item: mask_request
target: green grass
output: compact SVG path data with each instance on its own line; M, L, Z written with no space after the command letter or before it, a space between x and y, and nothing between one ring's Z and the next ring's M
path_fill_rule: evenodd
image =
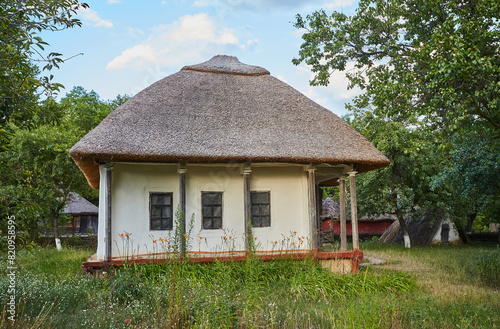
M417 247L409 250L395 246L366 243L361 246L366 255L379 257L387 261L385 265L363 267L359 274L342 276L331 273L312 260L294 261L288 260L264 262L253 259L242 262L217 262L209 264L172 263L120 268L103 279L81 274L81 263L93 252L84 250L37 248L31 252L23 251L17 255L19 269L17 279L17 328L500 328L500 298L496 258L499 252L497 248L482 245ZM0 327L6 328L5 312L8 282L4 273L0 273L0 287L3 311ZM2 272L6 267L5 259L2 259Z

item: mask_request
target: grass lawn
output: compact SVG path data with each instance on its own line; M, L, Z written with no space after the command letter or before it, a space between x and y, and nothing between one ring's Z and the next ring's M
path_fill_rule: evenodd
M447 246L418 247L407 250L399 246L389 246L371 242L360 245L366 256L385 260L385 264L362 266L359 274L341 276L330 273L312 260L263 262L256 260L234 263L191 264L186 262L121 268L101 279L81 274L81 263L93 252L88 250L37 248L31 252L22 251L17 254L18 270L16 280L16 317L15 328L444 328L500 328L500 248L492 245ZM0 274L0 290L2 294L2 316L0 327L7 328L7 290L9 284L6 259L2 256Z

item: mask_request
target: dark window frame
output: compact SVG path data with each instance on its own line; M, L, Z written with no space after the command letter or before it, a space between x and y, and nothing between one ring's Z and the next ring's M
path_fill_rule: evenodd
M271 191L251 191L250 203L251 211L251 222L252 226L257 228L262 227L271 227ZM267 202L257 202L255 199L258 194L267 194ZM265 211L267 205L267 214ZM259 211L255 212L256 208Z
M173 230L173 192L149 192L149 217L150 231L156 231ZM165 196L170 199L170 204L166 203L167 204L153 204L154 196L161 196L159 195ZM154 210L159 211L160 215L155 217L153 217Z
M222 229L223 217L223 192L217 191L202 191L201 197L202 221L202 230L211 230ZM210 195L212 195L212 199L216 195L217 197L220 196L220 202L209 202Z

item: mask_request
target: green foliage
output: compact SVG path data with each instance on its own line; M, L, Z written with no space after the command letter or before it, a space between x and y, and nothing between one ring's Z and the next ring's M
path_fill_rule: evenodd
M500 56L500 9L498 1L490 0L481 1L361 0L354 15L350 16L336 12L328 14L322 9L304 17L297 15L295 26L305 30L298 57L292 60L295 65L303 63L310 65L314 75L311 85L329 85L332 71L345 71L350 88L359 87L364 92L347 105L354 117L353 125L380 149L391 161L390 167L360 176L361 184L376 190L366 198L361 185L361 206L368 202L362 212L374 213L393 212L401 206L408 209L412 206L445 208L460 228L472 214L479 213L488 217L490 221L500 221L500 171L498 157L500 146ZM398 201L389 206L389 195L397 195Z
M109 281L109 289L111 298L119 303L129 303L136 299L140 299L147 295L149 286L144 283L140 276L138 276L136 272L129 268L125 268L121 269L117 269L114 273L113 279Z
M60 250L50 247L35 247L29 250L16 251L16 264L22 269L23 273L28 273L34 276L43 276L47 278L65 280L77 276L81 273L81 263L87 259L90 253L88 250L65 248ZM8 269L2 268L2 272Z
M500 248L497 244L497 248L495 250L480 254L477 260L477 265L479 269L479 274L482 280L486 283L495 287L500 287Z
M16 252L18 252L22 250L32 250L36 245L34 242L30 241L25 237L21 235L16 235L15 240L15 247ZM3 253L8 251L9 241L9 235L3 235L1 229L0 232L0 249Z
M114 101L110 102L102 101L94 91L88 92L81 87L76 87L58 103L50 99L45 102L37 119L38 125L30 129L20 128L11 123L10 128L13 132L6 151L0 153L1 172L0 203L1 214L3 220L8 212L16 217L17 230L27 232L30 237L35 237L40 231L56 222L62 223L67 219L59 213L64 207L69 197L71 192L76 192L85 197L92 200L97 198L97 192L89 187L85 178L68 154L69 149L82 137L101 122L117 105L127 98L120 96ZM4 228L5 220L0 221L0 229ZM46 115L40 113L52 113Z
M331 187L322 187L321 189L323 193L322 194L322 198L323 200L329 197L333 197L336 200L340 199L339 198L339 188L338 186L335 186Z
M433 177L439 170L439 158L436 154L436 149L426 131L416 126L410 126L401 122L379 117L368 111L355 111L349 121L351 125L372 142L391 162L389 166L357 176L357 193L359 213L374 216L385 214L394 214L401 220L407 215L416 213L425 209L444 209L444 190L433 188Z
M418 276L401 271L380 270L373 266L357 275L340 276L329 272L310 259L299 261L288 260L265 262L254 259L244 262L216 262L208 264L192 263L188 261L123 267L97 278L81 274L79 265L91 252L63 248L59 253L53 248L36 248L31 252L18 253L17 299L18 328L27 328L38 318L39 327L146 328L235 328L289 328L304 327L325 328L346 327L373 328L388 327L411 328L418 326L425 328L491 327L500 320L498 310L500 305L493 292L467 300L454 295L444 299L435 297L423 288ZM390 253L394 257L402 257L406 260L418 260L424 273L447 272L449 276L440 277L435 285L456 284L460 297L464 294L464 284L471 283L479 291L482 286L477 281L463 275L476 269L474 262L478 249L454 246L418 248L410 255L402 248L373 244L362 248ZM0 276L0 291L7 291L8 280L4 273ZM5 307L5 293L0 298ZM457 270L456 264L467 271ZM427 287L430 278L424 278Z
M11 140L9 150L0 154L1 160L5 167L12 171L10 178L1 189L2 193L8 196L6 207L16 216L17 230L26 231L32 236L38 233L40 221L46 221L59 216L71 191L86 188L86 182L67 153L70 147L76 142L74 138L68 136L65 130L59 127L47 126L43 126L30 130L18 130Z
M447 197L448 201L447 211L455 221L465 223L471 213L479 213L486 217L486 224L492 221L500 223L500 169L498 165L500 161L500 140L492 138L480 127L476 127L476 129L467 133L455 135L446 147L440 166L441 170L433 179L433 189L440 189L449 193Z
M365 91L354 102L354 108L365 108L371 103L375 114L410 120L424 119L429 125L454 131L464 124L483 122L496 129L500 128L499 94L500 60L498 56L500 33L500 9L498 1L419 0L403 1L360 0L355 14L351 16L336 12L328 16L322 9L304 18L297 14L295 26L306 30L298 57L292 61L297 65L303 62L311 66L315 75L311 83L315 85L327 85L332 71L345 71L348 63L354 63L354 69L346 73L352 87L357 86Z
M38 64L44 65L42 71L48 71L64 62L61 54L54 52L45 53L45 49L49 46L40 35L47 31L57 31L81 25L80 19L75 18L78 9L89 7L84 3L80 3L76 0L54 0L50 1L38 0L27 0L25 1L3 1L0 7L0 45L1 43L0 53L0 128L5 130L9 121L18 125L30 126L33 122L33 117L37 114L39 96L43 93L49 96L53 93L59 91L62 85L52 81L53 75L39 76Z

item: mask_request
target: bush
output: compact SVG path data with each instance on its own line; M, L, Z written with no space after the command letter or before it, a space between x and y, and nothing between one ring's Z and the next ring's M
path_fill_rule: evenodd
M109 288L110 294L112 298L120 303L125 303L130 302L137 299L140 299L147 295L147 287L138 276L137 276L131 271L124 269L118 269L113 277L109 281Z

